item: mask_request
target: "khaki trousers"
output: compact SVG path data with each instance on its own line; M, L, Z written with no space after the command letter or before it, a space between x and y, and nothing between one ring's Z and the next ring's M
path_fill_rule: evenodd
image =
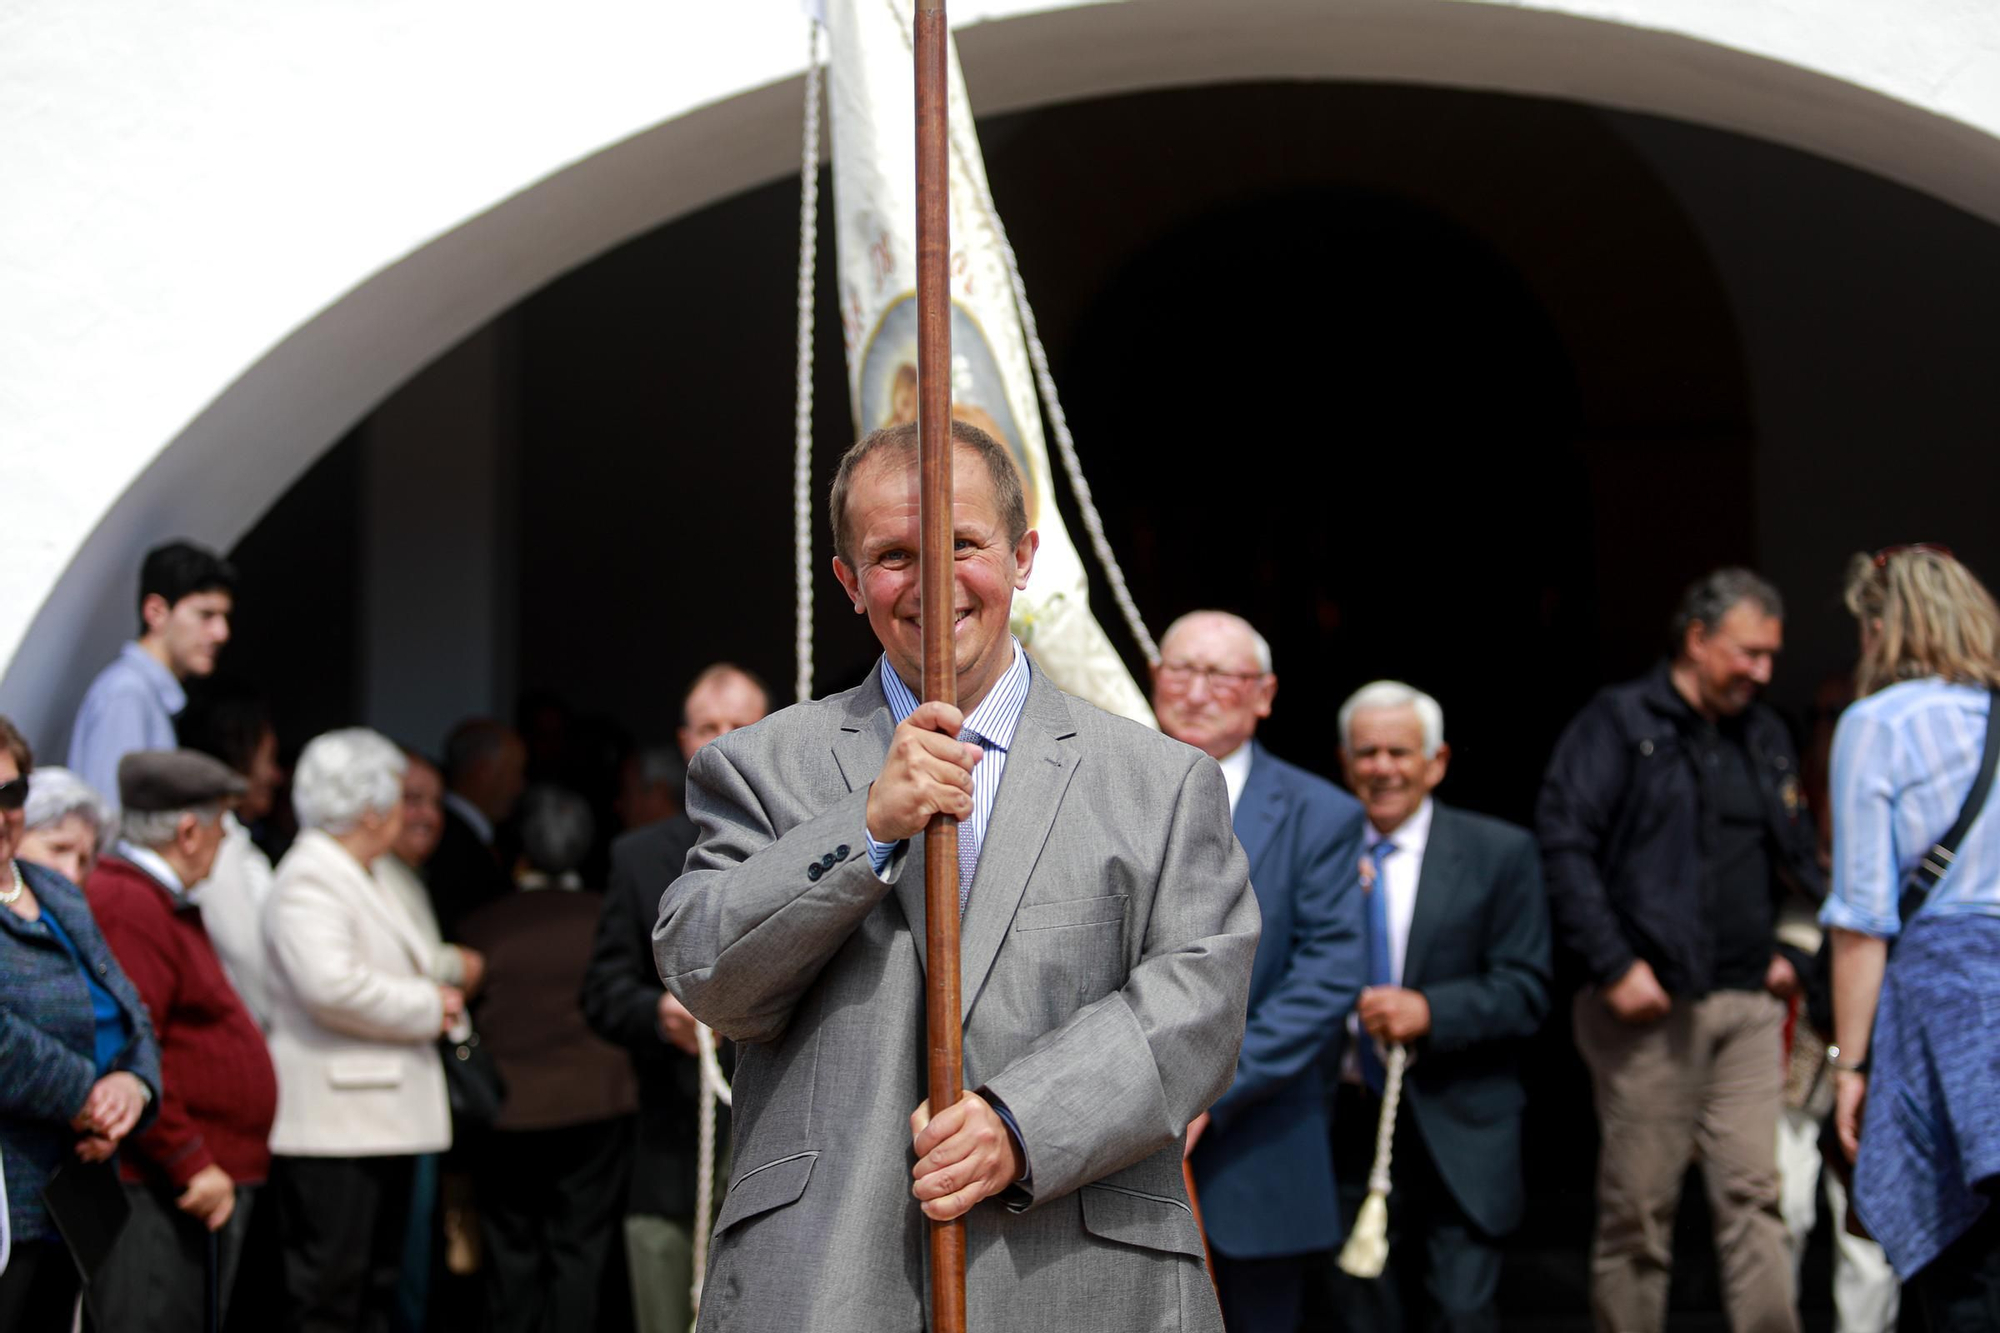
M1637 1027L1619 1021L1592 990L1577 995L1573 1013L1576 1043L1592 1075L1601 1138L1592 1275L1592 1312L1600 1333L1658 1333L1664 1325L1672 1258L1671 1241L1682 1181L1691 1155L1699 1159L1713 1216L1727 1311L1734 1333L1798 1333L1794 1277L1780 1206L1775 1144L1783 1098L1782 1003L1762 992L1725 991L1694 1001L1678 1000L1667 1018Z

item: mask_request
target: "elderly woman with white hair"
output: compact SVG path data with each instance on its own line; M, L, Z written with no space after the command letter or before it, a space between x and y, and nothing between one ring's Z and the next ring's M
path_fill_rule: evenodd
M448 1095L435 1039L462 1018L464 1000L457 989L430 980L430 949L406 910L372 872L401 830L404 756L398 747L372 730L352 729L323 734L304 748L293 774L293 799L302 833L277 868L263 922L269 954L270 1045L280 1084L271 1185L280 1219L291 1328L318 1330L373 1328L386 1323L394 1305L416 1155L446 1150L451 1138Z
M24 830L16 854L19 858L58 872L75 885L82 885L115 833L113 813L108 801L79 776L67 768L48 767L35 770L24 810Z

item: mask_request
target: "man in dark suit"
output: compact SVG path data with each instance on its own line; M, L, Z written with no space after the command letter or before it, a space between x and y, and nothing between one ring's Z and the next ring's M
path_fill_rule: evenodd
M435 851L423 871L444 939L458 939L461 923L470 912L513 892L512 869L503 862L495 841L498 828L511 815L526 785L527 749L517 732L492 719L476 718L460 723L447 738L444 756L444 825Z
M626 1247L637 1333L684 1333L691 1324L692 1228L696 1191L699 1078L694 1018L662 985L653 957L652 934L662 896L680 873L698 832L685 812L628 831L613 843L610 883L581 997L586 1018L599 1035L628 1049L639 1080L639 1118L625 1224ZM684 760L712 740L761 719L768 710L768 691L755 676L729 663L718 663L701 672L685 697L677 740Z
M1223 769L1237 837L1245 850L1264 926L1252 971L1246 1031L1231 1087L1190 1129L1189 1149L1229 1333L1291 1333L1296 1328L1310 1260L1336 1243L1340 1235L1320 1057L1355 1001L1364 974L1359 864L1364 821L1360 804L1330 783L1276 758L1253 740L1258 722L1269 715L1277 686L1267 643L1248 623L1233 615L1205 610L1182 617L1164 635L1154 679L1154 706L1164 733L1207 752Z
M1536 842L1525 829L1442 805L1430 799L1449 765L1441 708L1432 698L1398 682L1377 682L1352 695L1340 712L1344 774L1367 811L1366 907L1369 987L1360 994L1337 1095L1334 1149L1345 1217L1351 1219L1365 1197L1380 1111L1384 1051L1397 1043L1411 1052L1394 1137L1388 1268L1377 1280L1334 1275L1333 1307L1344 1327L1372 1332L1402 1328L1498 1330L1495 1300L1501 1261L1499 1240L1517 1225L1523 1206L1520 1141L1524 1093L1515 1071L1519 1042L1535 1033L1548 1009L1550 929Z

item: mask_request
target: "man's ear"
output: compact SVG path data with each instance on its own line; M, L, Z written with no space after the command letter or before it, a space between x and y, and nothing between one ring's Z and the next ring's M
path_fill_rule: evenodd
M862 601L857 573L839 556L834 556L832 563L833 571L843 590L847 595L857 614L865 614L865 608Z
M142 601L140 609L142 622L149 633L158 631L166 622L171 613L171 607L163 595L156 593L146 595Z
M1015 549L1017 572L1014 586L1016 590L1025 590L1039 546L1039 530L1029 529L1022 537Z

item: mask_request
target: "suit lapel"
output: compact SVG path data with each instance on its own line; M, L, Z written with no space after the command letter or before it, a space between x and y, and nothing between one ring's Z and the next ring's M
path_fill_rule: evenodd
M1038 669L1034 674L980 853L961 930L961 1018L968 1016L1008 934L1015 912L1082 756L1071 742L1076 730L1060 693ZM915 883L920 912L911 919L921 921L922 878L919 865L906 866L901 883Z
M1233 818L1234 831L1245 852L1252 874L1252 884L1257 882L1255 871L1261 856L1282 820L1289 800L1287 791L1280 781L1276 767L1262 747L1252 742L1252 762L1250 773Z
M1460 881L1460 849L1455 835L1455 815L1443 805L1434 803L1431 826L1420 871L1401 979L1403 987L1416 987L1423 979L1423 969L1432 942L1441 923L1449 918Z
M833 744L834 757L850 793L863 789L878 777L896 727L880 682L879 668L870 672L867 683L852 696ZM924 921L923 837L911 839L893 891L909 925L920 966L927 966Z

